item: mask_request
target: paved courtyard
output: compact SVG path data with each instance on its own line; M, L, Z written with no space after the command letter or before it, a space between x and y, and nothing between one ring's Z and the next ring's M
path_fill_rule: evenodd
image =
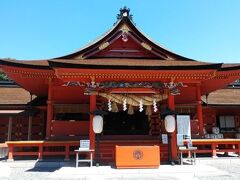
M108 166L93 167L91 168L86 166L77 168L74 167L74 162L62 162L60 161L56 162L52 162L20 161L10 162L0 161L0 179L18 180L22 179L26 180L39 179L43 180L46 179L69 179L92 180L161 180L229 180L240 180L240 159L236 158L219 158L215 159L207 158L197 159L197 165L173 165L175 166L167 165L162 165L157 169L116 169L112 167Z

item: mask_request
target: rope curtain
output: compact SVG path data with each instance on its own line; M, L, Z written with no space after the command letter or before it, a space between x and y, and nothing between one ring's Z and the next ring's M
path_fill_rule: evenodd
M126 99L127 104L133 106L139 106L139 103L141 99L143 103L143 105L148 106L149 106L153 105L153 101L159 102L163 100L167 99L168 95L166 94L160 94L149 96L145 96L130 94L120 94L102 93L98 93L98 95L107 99L111 100L111 101L119 104L123 104L123 101Z

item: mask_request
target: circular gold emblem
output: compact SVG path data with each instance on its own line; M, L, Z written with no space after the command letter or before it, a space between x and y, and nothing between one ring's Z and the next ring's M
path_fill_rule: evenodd
M133 153L133 155L134 159L139 160L141 160L143 157L143 152L140 150L135 150Z

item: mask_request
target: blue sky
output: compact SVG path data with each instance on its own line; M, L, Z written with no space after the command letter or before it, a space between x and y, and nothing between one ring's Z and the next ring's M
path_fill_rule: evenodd
M40 0L36 1L32 0L0 0L0 58L11 58L31 60L52 58L65 55L75 51L96 38L112 27L120 8L126 6L130 8L134 21L139 29L152 39L172 51L178 54L201 61L233 63L240 63L240 0L101 0Z

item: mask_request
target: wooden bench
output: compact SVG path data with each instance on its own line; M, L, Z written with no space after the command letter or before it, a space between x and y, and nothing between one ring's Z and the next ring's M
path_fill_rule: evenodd
M3 158L7 156L8 152L8 148L7 144L3 143L0 143L0 158Z
M93 161L93 154L94 150L92 149L88 149L80 148L76 150L74 150L76 153L76 167L78 167L79 162L89 162L90 163L90 167L92 167ZM90 158L88 159L80 159L79 157L79 153L86 153L90 154Z

